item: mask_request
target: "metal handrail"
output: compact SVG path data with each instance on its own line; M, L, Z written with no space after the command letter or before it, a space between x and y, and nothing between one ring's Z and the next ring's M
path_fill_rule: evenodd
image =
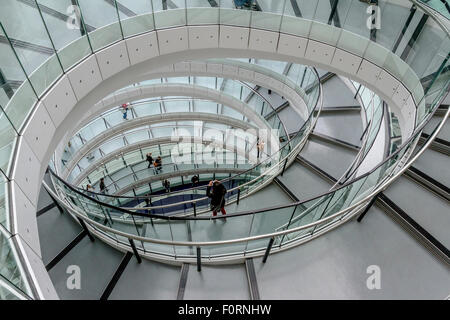
M430 7L426 7L419 2L415 0L409 0L422 9L428 14L432 16L435 21L440 25L442 29L446 30L448 36L449 33L447 26L444 25L439 18L436 17L436 15ZM438 134L435 132L431 140L430 138L426 146L427 148L432 141L436 136ZM29 74L25 73L26 82L31 84ZM21 60L17 57L18 62L23 70ZM19 255L23 258L23 252L22 254L23 249L20 249ZM93 52L89 37L88 36L88 41L92 52ZM443 121L440 126L438 131L442 130ZM24 262L22 261L23 264L29 260L26 257ZM6 34L7 39L10 43L11 47L12 47L10 40ZM448 118L448 109L446 115L444 119ZM17 162L17 157L14 157L13 161ZM36 282L33 276L33 280L28 279L28 281L32 281ZM426 150L423 148L420 153L422 153ZM34 283L33 282L33 286L40 287ZM15 209L13 209L13 214L15 214ZM84 22L82 18L81 22L82 21L84 27ZM152 13L153 18L154 17L155 13ZM31 269L30 265L26 267ZM18 264L19 268L22 264ZM0 27L3 28L1 24L0 22ZM49 41L52 41L51 36ZM40 97L34 92L36 96ZM32 88L33 92L34 90L33 86ZM414 161L415 159L418 157L414 157ZM14 52L15 56L17 54ZM58 60L60 58L57 56ZM40 11L39 5L38 8ZM120 25L120 19L119 22Z
M274 232L262 235L251 236L242 238L216 241L173 241L148 238L130 234L111 228L90 219L80 212L64 203L52 189L44 181L43 184L47 191L48 191L59 200L64 207L81 219L86 220L97 228L101 230L144 242L167 245L182 246L213 246L258 240L263 239L272 238L296 232L323 224L356 208L364 204L370 199L383 190L393 182L408 169L410 165L420 157L430 145L442 129L450 113L450 108L448 108L445 116L439 125L429 137L427 141L423 146L399 171L392 175L368 195L354 204L334 214L315 222L290 229ZM153 217L169 220L207 220L224 219L220 216L214 217L199 217L195 218L169 217L158 216L154 215ZM428 121L426 121L415 134L413 139L408 139L409 143L420 136L418 135ZM280 206L275 208L283 208L287 207L298 206L302 202L298 202L287 206ZM225 217L229 218L236 215L230 214ZM250 213L259 213L255 211ZM244 215L242 213L238 215Z
M235 81L239 83L240 83L244 86L250 90L255 94L264 100L269 106L278 118L283 127L283 129L286 135L286 137L289 136L288 133L287 129L284 123L279 117L278 113L274 112L276 111L275 109L269 101L262 95L246 83L242 81L238 80ZM184 101L187 99L183 99L178 98L174 99L165 99L151 100L152 102L159 101ZM92 151L96 146L95 145L86 151L84 155L85 155ZM141 102L143 101L131 105L137 105L142 104L148 102ZM92 168L91 172L96 170L100 167L98 166L93 168ZM197 99L200 100L208 101L209 100L201 99ZM286 143L286 144L290 142L290 138ZM108 140L104 142L104 143L108 142ZM87 173L88 176L91 173ZM125 136L123 133L121 135ZM113 139L112 137L110 140Z
M321 100L322 90L320 82L317 83L319 91L314 107L310 113L308 118L302 125L299 131L297 131L297 134L292 137L288 136L288 141L276 152L269 158L249 169L241 173L226 179L221 180L222 183L228 181L236 179L237 176L245 174L251 171L256 167L259 166L267 160L271 160L272 156L277 154L281 152L292 140L296 138L308 123L311 120L317 110L319 112L315 115L316 122L320 113L321 105L318 110L319 100ZM100 193L91 192L91 194L100 196L104 197L119 198L128 198L123 196L105 195ZM284 158L278 163L272 166L268 171L271 171L284 161L289 155ZM252 181L235 188L228 190L229 193L236 190L241 188L251 183ZM138 200L141 199L147 199L151 198L151 195L147 196L142 196L130 197ZM314 68L311 68L316 75L316 78L319 79L318 71ZM203 189L203 187L197 187L193 188L187 189L185 191L196 189ZM138 210L147 209L153 209L151 208L141 208ZM176 203L167 206L173 206L177 205ZM311 129L314 127L315 123L311 125ZM192 200L192 202L196 202L201 200ZM59 179L65 183L66 183L63 179ZM172 193L167 193L168 196Z
M96 161L97 165L91 168L92 162L87 168L82 168L82 172L75 178L70 182L74 185L79 185L75 187L80 187L80 183L89 176L97 170L101 170L104 171L104 166L121 156L125 156L129 154L137 151L141 151L143 144L139 141L140 142L129 145L124 146L127 147L136 147L136 149L127 150L124 154L124 148L119 148L117 154L116 152L112 153L111 159L108 159L106 162L102 161L102 157L99 161ZM213 140L207 140L202 137L202 141L194 141L190 144L195 145L200 145L205 144L212 145L215 147L222 147ZM145 158L141 160L131 163L119 168L113 172L109 172L107 175L111 176L113 174L123 169L131 166L135 166L142 163L146 162ZM145 147L164 146L170 145L174 147L178 146L180 144L179 142L167 143L162 143L158 141L154 144L145 144L144 143ZM242 155L243 151L236 147L233 149L229 149L223 148L218 152L228 152L240 154ZM178 136L182 139L186 138L187 140L191 136ZM191 154L202 154L203 150L199 152L191 152ZM174 161L167 164L176 164ZM169 152L169 158L171 155ZM76 183L72 182L76 180ZM165 137L168 139L170 137ZM90 170L87 172L85 171Z
M341 182L345 177L345 181L348 181L348 176L349 174L353 169L355 165L358 166L354 169L356 170L359 166L362 160L361 158L361 154L365 152L365 148L367 144L369 135L365 133L370 132L370 131L372 127L375 108L372 108L372 116L371 120L367 121L367 113L366 111L364 112L366 120L367 125L363 133L361 138L365 137L364 138L364 140L357 154L350 165L345 171L342 175L330 189L331 191L343 182ZM362 85L360 84L357 90L355 97L359 95L360 96L359 92L361 88ZM361 109L366 110L364 107ZM353 86L354 86L353 82L351 82ZM362 98L361 101L362 103ZM381 127L381 122L380 125Z
M286 208L296 206L314 200L318 199L326 195L334 193L339 190L342 189L355 182L355 180L344 184L338 188L332 191L328 191L308 199L281 206L276 206L268 208L231 214L227 214L227 218L231 218L235 216L240 216L264 212L270 210ZM434 113L430 113L420 126L416 129L414 134L401 145L396 151L370 171L360 176L357 180L367 177L396 156L415 139L417 138L417 134L426 126ZM222 217L169 217L152 214L151 216L158 219L185 220L198 220L219 219ZM109 208L116 208L125 213L149 218L149 215L147 215L129 211L123 208L119 208L112 206ZM439 131L445 123L446 118L450 112L449 108L439 128ZM408 167L417 157L413 157L414 160L410 160L404 167ZM101 202L93 199L89 199L100 204L104 204ZM420 155L424 152L425 146L420 151ZM64 180L60 180L67 185ZM407 168L400 171L404 172ZM150 208L140 208L143 209L152 209ZM369 196L364 199L368 200ZM376 190L381 190L381 187ZM377 193L370 193L374 195Z

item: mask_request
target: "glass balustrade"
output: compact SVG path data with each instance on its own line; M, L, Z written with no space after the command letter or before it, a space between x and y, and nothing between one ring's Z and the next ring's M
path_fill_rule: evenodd
M218 106L212 102L208 102L205 100L195 99L187 100L183 102L181 96L177 101L174 97L172 101L168 101L168 97L158 97L131 102L129 114L126 119L123 116L122 110L118 107L104 113L97 118L86 125L70 139L64 153L61 157L64 164L70 161L74 154L76 154L80 148L91 140L98 136L106 130L124 122L128 119L135 119L140 117L167 113L200 111L198 112L219 113L240 120L246 120L246 117L239 112L223 105ZM268 117L268 115L273 114L268 120L271 127L278 130L280 138L286 138L288 135L284 126L275 112L273 106L257 92L254 92L254 85L250 83L246 83L229 79L206 77L176 77L174 78L152 79L118 90L115 94L138 87L168 83L193 84L222 91L246 103L252 110L262 117ZM315 78L312 70L309 67L299 66L297 75L294 71L295 68L291 68L286 78L281 77L284 83L289 83L291 87L297 90L300 96L309 99L311 95L306 95L294 81L290 83L285 79L298 79L302 75L303 81L305 88L311 85L311 79ZM252 66L247 63L240 65L247 67ZM259 72L267 71L260 68L256 68ZM222 59L222 63L231 63Z
M339 222L351 213L353 209L364 203L364 198L373 193L375 189L387 181L399 170L399 162L408 153L414 149L421 132L419 131L411 139L385 161L370 172L347 184L333 191L306 201L275 208L228 214L226 223L221 221L222 217L215 218L207 217L164 217L160 214L152 214L151 210L147 211L143 210L129 211L124 207L110 206L99 199L87 197L55 176L54 180L57 188L62 190L69 203L78 209L79 215L87 215L92 220L96 211L97 219L109 219L111 229L117 230L138 238L143 237L139 247L143 252L178 258L192 258L195 254L189 254L185 247L190 243L195 246L205 241L202 258L208 259L221 258L234 255L245 255L265 250L269 237L276 237L275 246L281 247L296 241L306 239ZM125 242L116 234L110 232L107 236L113 238L119 242ZM162 240L174 245L154 244L155 240ZM190 234L183 232L169 232L172 228L179 230L190 230ZM173 245L179 249L180 254L173 252ZM134 225L133 232L129 232L130 224ZM212 220L219 220L216 224Z
M205 231L214 227L208 220L199 219L173 220L154 216L152 228L156 229L160 227L169 231L173 228L180 230L186 229L188 223L192 231L192 225L202 226L192 232L190 240L181 232L174 236L172 232L168 232L166 237L160 236L159 240L189 242L214 241L218 242L217 246L207 246L206 258L236 254L240 254L249 252L263 249L267 241L254 240L250 241L239 241L232 245L222 243L235 239L245 239L252 235L259 235L276 230L283 235L276 239L279 246L285 245L291 242L300 240L322 230L339 221L352 211L348 209L355 207L378 187L389 179L399 168L400 160L406 156L415 145L423 121L432 113L434 106L423 107L427 103L418 103L419 107L424 108L425 112L420 117L416 124L417 131L402 147L387 160L369 173L346 185L332 192L314 199L283 208L264 210L250 214L242 214L230 215L227 224L233 232L220 232L220 237L205 237ZM372 145L381 122L383 109L382 102L367 90L362 90L362 100L369 102L367 110L368 120L373 123L374 130L368 130L367 146ZM171 256L181 257L176 253L177 249L185 253L182 246L170 246L159 245L157 250L153 251L153 244L150 240L141 242L141 249L145 252L157 252ZM437 101L449 82L432 82L421 101ZM155 240L157 237L151 238L152 233L140 234L137 227L137 236ZM444 61L444 65L433 75L437 77L448 62ZM141 216L142 223L146 223L146 216ZM258 224L259 220L266 221L266 225ZM264 219L266 214L273 219ZM258 232L259 230L269 230L265 233ZM155 219L163 220L155 224ZM389 42L388 37L382 40ZM280 217L274 218L277 212ZM342 211L346 211L342 214L336 215ZM139 216L137 210L134 215ZM237 222L228 224L232 220ZM101 207L100 203L95 204ZM268 221L272 222L271 226Z
M105 158L113 157L117 164L121 162L116 160L118 155L131 148L142 146L141 151L146 153L151 152L164 158L171 158L173 152L174 144L157 144L156 146L150 147L152 140L157 139L157 141L164 140L176 142L179 140L186 143L200 139L211 143L222 137L222 145L224 144L223 139L236 130L243 130L233 126L217 123L210 121L181 121L161 122L150 125L142 126L119 134L98 144L91 147L82 159L72 166L73 168L67 178L69 182L77 184L78 177L84 172L93 170L93 166L98 165L98 161L105 162ZM236 136L233 145L240 146L243 151L252 155L256 153L256 136L248 134L246 140ZM182 150L177 153L172 156L182 159ZM219 137L210 137L213 133ZM109 171L115 166L111 165ZM145 148L145 144L150 145Z
M200 214L209 211L209 202L205 194L205 187L200 187L161 195L127 196L117 196L106 194L87 193L68 185L59 178L55 177L54 181L59 191L63 193L71 191L71 195L65 198L74 205L83 210L90 210L91 215L96 214L97 219L102 219L105 214L112 224L118 219L129 227L130 224L140 223L154 223L153 215L164 213ZM306 142L307 134L313 126L318 114L320 103L320 81L316 72L315 83L309 85L307 102L314 105L307 108L311 110L309 118L292 138L282 145L281 149L273 154L261 159L260 163L243 172L221 181L223 183L232 183L225 196L226 201L230 203L248 195L264 185L285 169L288 162L293 161L301 147ZM133 206L121 207L131 201L135 201ZM142 214L138 219L134 214ZM99 212L106 212L102 217ZM79 198L76 194L84 196ZM159 186L161 181L156 182Z
M245 156L237 154L232 150L227 150L220 147L212 147L201 144L192 144L180 146L179 144L161 144L144 147L126 153L122 153L118 155L112 160L98 164L91 170L77 178L76 184L80 188L85 188L88 184L96 190L99 190L98 185L101 178L105 179L106 188L109 189L109 194L115 194L132 183L143 181L146 179L159 177L161 172L165 174L174 172L193 171L197 169L236 169L241 168L249 169L250 164ZM147 153L151 153L154 155L161 155L162 161L161 169L156 170L153 164L150 165L145 158ZM223 159L233 160L228 162L223 163ZM186 151L191 152L186 155ZM182 155L179 160L178 155Z
M363 141L359 151L352 163L342 176L334 185L342 184L352 179L356 173L359 166L371 149L381 128L384 112L384 103L372 90L357 82L352 80L350 81L361 101L361 105L364 110L366 128L363 133L361 140Z

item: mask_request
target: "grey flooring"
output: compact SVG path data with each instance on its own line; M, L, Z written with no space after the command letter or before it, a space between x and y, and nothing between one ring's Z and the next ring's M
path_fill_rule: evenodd
M444 245L448 248L450 247L450 207L448 202L428 191L413 181L407 178L402 176L395 181L385 192L386 195L420 225Z
M99 299L115 272L124 254L97 239L92 243L87 236L80 243L76 246L55 266L49 272L50 277L60 298L64 300L80 299L89 300ZM78 266L80 271L81 289L68 289L67 282L72 273L67 273L69 266Z
M450 293L450 269L437 259L378 208L373 207L360 224L353 220L308 243L284 252L271 255L266 264L262 264L261 259L254 260L258 283L262 299L445 299ZM368 277L367 268L372 265L379 266L381 273L381 289L369 290L366 284Z
M284 109L278 113L281 120L284 124L288 133L298 132L297 131L302 127L305 122L295 110L290 106L289 106Z
M69 244L82 230L81 226L66 212L61 214L58 209L55 207L37 218L39 237L43 262L47 264Z
M202 271L198 273L195 265L190 266L187 281L185 295L185 300L211 300L224 299L229 300L250 299L250 294L246 274L245 266L243 265L219 266L202 266Z
M226 208L229 213L260 209L273 206L287 204L292 202L292 200L276 185L273 183L246 198L243 198L238 205L235 203L229 205Z
M448 170L449 162L450 158L446 155L428 148L413 164L414 168L415 167L439 182L448 187L450 187L450 170Z
M338 107L359 106L359 104L347 86L338 77L334 76L323 84L323 107Z
M439 124L443 120L443 116L435 116L430 119L429 123L425 126L424 131L426 133L430 135L433 131ZM443 127L438 135L438 138L448 141L450 141L450 123L447 119Z
M81 226L67 213L60 213L57 207L54 207L49 210L41 214L37 217L38 231L42 257L44 264L48 263L68 245L82 230ZM37 211L38 211L54 203L46 191L42 186L39 196Z
M54 203L52 199L46 190L42 187L40 192L39 195L37 209L37 211L39 211L44 208Z
M314 164L336 179L340 178L352 163L357 152L337 145L313 138L310 138L300 155L310 162Z
M277 177L288 187L290 191L294 193L301 201L309 199L315 196L326 192L333 186L310 169L307 168L298 162L294 162L285 172L283 176Z
M180 267L163 264L156 262L143 259L141 264L137 263L135 257L132 257L111 294L108 300L126 300L130 299L137 300L152 300L163 299L172 300L176 299L180 275Z
M352 144L358 146L361 144L360 138L363 132L363 127L360 113L351 111L342 111L340 112L333 112L321 113L316 125L314 132L324 134L329 136Z

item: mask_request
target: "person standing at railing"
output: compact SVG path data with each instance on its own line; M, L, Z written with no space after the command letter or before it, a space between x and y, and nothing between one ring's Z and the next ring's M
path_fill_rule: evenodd
M166 192L169 193L170 191L170 181L166 179L163 181L163 187L164 187Z
M105 194L106 194L107 191L105 183L104 178L101 178L100 181L99 185L100 189L100 193Z
M210 206L212 213L213 211L213 216L216 216L218 211L220 210L224 216L225 214L226 216L226 211L224 207L225 205L225 196L227 192L227 190L223 184L219 181L217 180L213 180L215 181L210 181L207 187L206 194L211 200ZM223 220L226 221L226 219Z
M128 115L129 105L131 104L127 103L125 103L121 105L121 110L123 114L123 118L124 120L128 120L127 115Z

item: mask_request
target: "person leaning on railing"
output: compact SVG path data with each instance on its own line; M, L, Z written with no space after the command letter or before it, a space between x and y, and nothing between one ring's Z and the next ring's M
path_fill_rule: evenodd
M227 190L221 182L217 180L213 180L215 181L210 181L207 187L206 194L211 200L210 206L212 213L213 211L213 216L216 216L218 211L220 210L224 216L225 214L226 216L226 211L224 207L225 205L225 195L227 192ZM226 219L223 220L226 221Z

